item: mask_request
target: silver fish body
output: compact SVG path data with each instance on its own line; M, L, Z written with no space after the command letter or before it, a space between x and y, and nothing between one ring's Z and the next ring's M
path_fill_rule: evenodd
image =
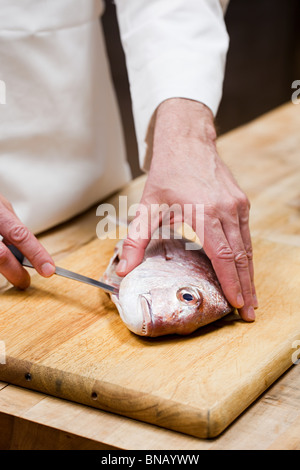
M111 299L115 304L122 320L128 328L137 335L148 336L160 336L170 334L188 335L200 327L219 319L233 310L225 298L211 263L202 249L196 250L185 250L187 240L182 238L178 239L160 239L152 239L146 249L143 262L123 278L116 275L116 268L122 248L123 240L116 245L115 252L102 278L106 282L115 286L119 286L119 295L111 295Z

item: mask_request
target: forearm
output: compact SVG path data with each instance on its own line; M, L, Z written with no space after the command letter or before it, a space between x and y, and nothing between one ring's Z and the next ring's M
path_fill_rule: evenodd
M134 0L128 1L116 0L117 11L122 42L126 56L126 60L129 78L141 168L148 170L152 152L149 125L156 109L167 100L178 97L194 100L205 104L215 116L221 98L226 56L229 41L219 0L212 0L208 2L200 2L196 0L181 0L175 2L171 0Z

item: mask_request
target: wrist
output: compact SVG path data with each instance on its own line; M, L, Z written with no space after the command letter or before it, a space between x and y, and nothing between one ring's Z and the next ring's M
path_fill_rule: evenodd
M195 139L205 143L215 143L216 139L216 132L214 124L214 118L212 112L207 106L200 102L194 100L181 98L171 98L161 103L157 109L154 136L154 140L164 138L178 139L183 138Z

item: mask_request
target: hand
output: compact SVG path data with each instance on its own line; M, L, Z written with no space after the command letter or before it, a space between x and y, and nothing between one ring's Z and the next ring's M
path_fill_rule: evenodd
M6 245L12 244L18 248L32 264L40 275L48 277L54 274L55 268L54 261L32 233L22 223L16 215L10 203L4 197L0 195L0 233L4 239L0 243L0 273L5 276L7 280L15 286L21 289L26 289L30 284L30 276L27 272L16 259L9 250Z
M170 207L174 204L204 204L203 239L197 231L195 221L187 221L195 231L202 242L204 250L211 261L224 293L230 304L238 309L241 317L246 321L253 321L255 317L254 308L258 307L255 291L251 238L249 228L249 201L238 185L230 171L218 155L216 148L216 134L211 111L201 103L184 99L171 99L162 103L157 110L153 142L153 154L150 168L141 201L150 210L152 204L166 204ZM143 237L133 236L134 230L130 230L124 243L121 258L116 272L123 277L141 262L153 231L152 225ZM128 227L133 227L142 220L139 214ZM147 226L148 219L146 216L143 225Z

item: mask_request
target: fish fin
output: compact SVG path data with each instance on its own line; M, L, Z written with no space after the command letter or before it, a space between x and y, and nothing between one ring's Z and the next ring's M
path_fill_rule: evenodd
M152 319L150 311L151 311L151 295L148 293L144 294L139 294L140 303L143 313L143 321L141 329L141 335L149 336L151 334L152 328Z
M101 276L100 281L106 282L110 285L117 287L119 287L121 282L123 278L117 275L116 273L116 269L119 262L122 251L123 241L125 240L121 240L115 245L114 252L114 253L110 260L108 265L103 275Z
M166 261L171 260L174 258L176 252L176 248L179 242L175 243L177 242L173 240L171 244L170 241L171 240L162 240L163 244L163 245L165 256Z
M158 256L163 257L165 256L165 252L163 246L161 238L157 239L153 238L152 237L145 251L144 259L149 258L156 257Z
M117 295L113 294L112 293L111 298L112 302L114 303L117 309L120 316L122 317L122 309L121 304Z
M182 240L172 238L172 232L169 238L164 238L160 235L159 238L151 238L151 239L146 249L145 254L145 259L159 256L163 258L168 261L174 258L174 256L178 255L178 249L183 249L183 245Z

